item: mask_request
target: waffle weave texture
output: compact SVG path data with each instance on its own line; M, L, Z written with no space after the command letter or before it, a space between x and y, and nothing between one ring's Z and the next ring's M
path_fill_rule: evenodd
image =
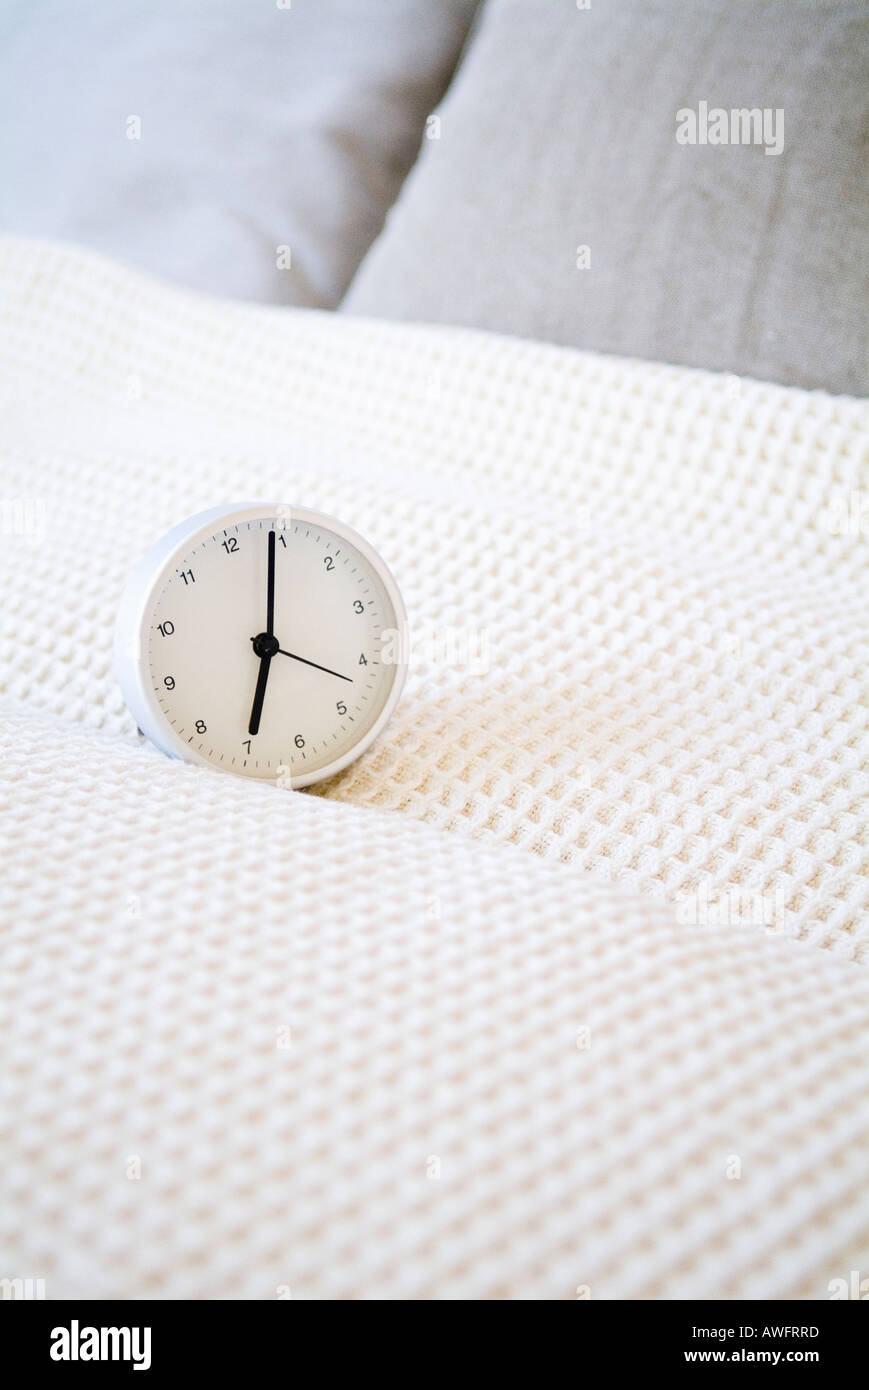
M2 748L4 1103L11 1116L0 1222L0 1277L45 1277L49 1297L828 1297L829 1280L869 1267L869 1214L862 1188L867 1155L867 754L866 403L477 334L221 304L167 288L103 260L50 245L7 241L0 250L2 494ZM370 538L396 572L417 641L406 693L388 731L359 763L315 793L291 793L169 761L140 741L110 676L111 622L125 575L153 538L203 506L261 496L334 512Z

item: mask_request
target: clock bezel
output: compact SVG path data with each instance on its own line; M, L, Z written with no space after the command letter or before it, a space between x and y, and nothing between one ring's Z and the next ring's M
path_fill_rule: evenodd
M400 698L407 673L409 646L407 617L400 591L387 564L369 542L351 527L331 515L294 504L265 502L218 506L198 512L171 529L149 548L126 582L117 614L114 639L114 672L127 705L143 734L161 751L173 758L253 781L259 781L296 789L328 779L356 761L374 742L390 718ZM155 591L169 568L197 544L213 535L217 523L224 524L230 518L233 525L261 518L282 519L287 527L296 521L326 529L355 548L376 573L393 607L401 659L393 664L394 673L391 687L376 719L351 747L321 768L290 775L274 771L262 776L220 766L191 747L173 730L157 700L148 664L147 647L150 630L148 620Z

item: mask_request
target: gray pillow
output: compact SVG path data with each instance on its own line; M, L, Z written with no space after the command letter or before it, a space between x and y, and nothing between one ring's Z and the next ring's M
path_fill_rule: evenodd
M198 289L272 302L333 307L339 300L414 160L426 119L448 81L478 0L291 0L123 0L2 0L0 7L0 231L79 242Z
M463 324L610 352L716 369L839 392L869 393L867 126L869 122L869 6L862 0L711 0L686 6L682 0L593 0L586 10L572 0L488 0L475 37L441 109L439 138L423 140L423 153L381 235L359 270L343 308L357 314Z

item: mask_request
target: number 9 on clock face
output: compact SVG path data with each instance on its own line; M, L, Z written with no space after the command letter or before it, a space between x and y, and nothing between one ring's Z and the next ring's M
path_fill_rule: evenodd
M123 594L115 628L115 669L124 697L142 732L167 754L225 771L298 788L335 774L361 754L379 734L397 703L406 673L408 636L404 607L396 584L384 561L362 537L336 519L297 506L251 505L212 508L182 523L157 542L131 576Z

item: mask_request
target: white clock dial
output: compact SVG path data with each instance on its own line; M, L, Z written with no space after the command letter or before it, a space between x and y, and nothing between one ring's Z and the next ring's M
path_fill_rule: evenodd
M395 582L381 559L361 537L337 520L301 508L248 506L202 513L163 539L132 578L117 621L118 675L127 700L143 731L167 752L238 774L301 786L337 772L359 754L378 733L398 698L406 667L405 615Z

